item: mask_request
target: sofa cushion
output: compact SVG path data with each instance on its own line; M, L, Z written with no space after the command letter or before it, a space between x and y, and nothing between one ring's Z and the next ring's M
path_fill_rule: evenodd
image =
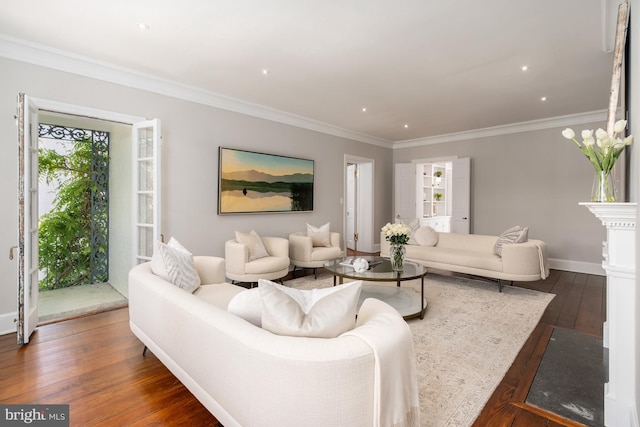
M225 282L224 283L206 284L201 285L193 294L200 299L208 303L216 306L222 309L226 310L231 300L238 294L247 290L243 287Z
M355 327L357 305L361 291L362 281L353 282L329 288L306 290L293 289L273 282L260 279L258 285L260 291L262 306L262 327L278 335L333 338Z
M174 238L172 237L167 245L158 241L155 246L151 262L151 268L153 273L176 286L189 292L193 292L200 286L201 282L195 266L192 254Z
M227 309L229 312L238 316L259 327L262 327L262 303L259 288L256 288L245 290L237 294L229 301Z
M506 230L502 233L501 233L496 242L494 248L494 253L501 257L502 247L505 244L522 243L528 241L528 227L515 226Z
M338 247L330 247L326 248L322 247L318 247L313 249L310 257L312 261L324 261L341 257L342 253L341 249Z
M330 224L329 222L319 227L316 227L307 223L307 236L311 238L313 247L331 247L330 232Z
M439 236L437 231L431 227L425 226L426 227L421 227L415 232L415 236L416 244L423 246L435 246L438 242Z
M263 274L276 272L284 269L289 267L290 261L289 257L282 257L269 256L251 261L245 264L244 268L246 274Z
M462 248L449 248L409 245L406 248L406 258L411 259L426 261L430 263L448 265L455 265L491 271L502 272L503 268L502 259L491 252L483 252L472 250L466 250Z
M255 260L261 258L266 257L269 255L258 233L253 230L249 233L246 233L235 231L236 240L247 247L249 254L249 261Z

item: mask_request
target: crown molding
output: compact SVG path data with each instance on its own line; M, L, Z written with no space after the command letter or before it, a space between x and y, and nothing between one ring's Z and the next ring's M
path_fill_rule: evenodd
M0 34L0 57L15 60L125 86L217 108L326 134L388 148L392 147L392 141L352 131L315 120L241 100L155 76L96 60L69 52L26 41Z
M467 131L409 140L397 141L393 144L393 148L397 149L452 142L483 138L517 133L534 131L567 126L573 126L583 124L606 121L607 110L599 110L590 112L574 114L556 117L485 128Z

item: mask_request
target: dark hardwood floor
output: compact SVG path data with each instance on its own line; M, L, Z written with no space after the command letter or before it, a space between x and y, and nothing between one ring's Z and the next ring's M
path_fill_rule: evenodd
M40 326L29 344L20 348L16 344L16 334L0 336L0 404L69 404L71 426L132 426L165 425L220 426L218 422L158 360L150 351L142 357L142 345L129 330L127 308ZM475 423L476 427L495 426L568 426L577 425L552 414L547 414L525 404L525 398L553 327L569 328L601 337L605 311L605 282L604 277L558 271L552 271L550 277L544 281L514 284L518 286L556 294L541 320Z

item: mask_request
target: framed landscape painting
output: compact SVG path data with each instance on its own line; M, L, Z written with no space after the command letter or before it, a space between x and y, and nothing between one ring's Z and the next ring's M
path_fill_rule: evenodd
M314 161L298 158L219 147L219 169L218 214L263 213L288 212L304 212L313 211L314 177Z

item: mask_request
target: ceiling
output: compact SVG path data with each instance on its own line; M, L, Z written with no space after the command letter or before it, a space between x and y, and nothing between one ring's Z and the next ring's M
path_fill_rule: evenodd
M263 0L112 0L106 1L66 0L0 1L0 36L43 46L226 97L373 137L385 141L402 141L604 109L608 106L613 56L603 48L603 21L609 0ZM616 24L607 29L606 36L612 39ZM615 7L606 22L615 21Z

